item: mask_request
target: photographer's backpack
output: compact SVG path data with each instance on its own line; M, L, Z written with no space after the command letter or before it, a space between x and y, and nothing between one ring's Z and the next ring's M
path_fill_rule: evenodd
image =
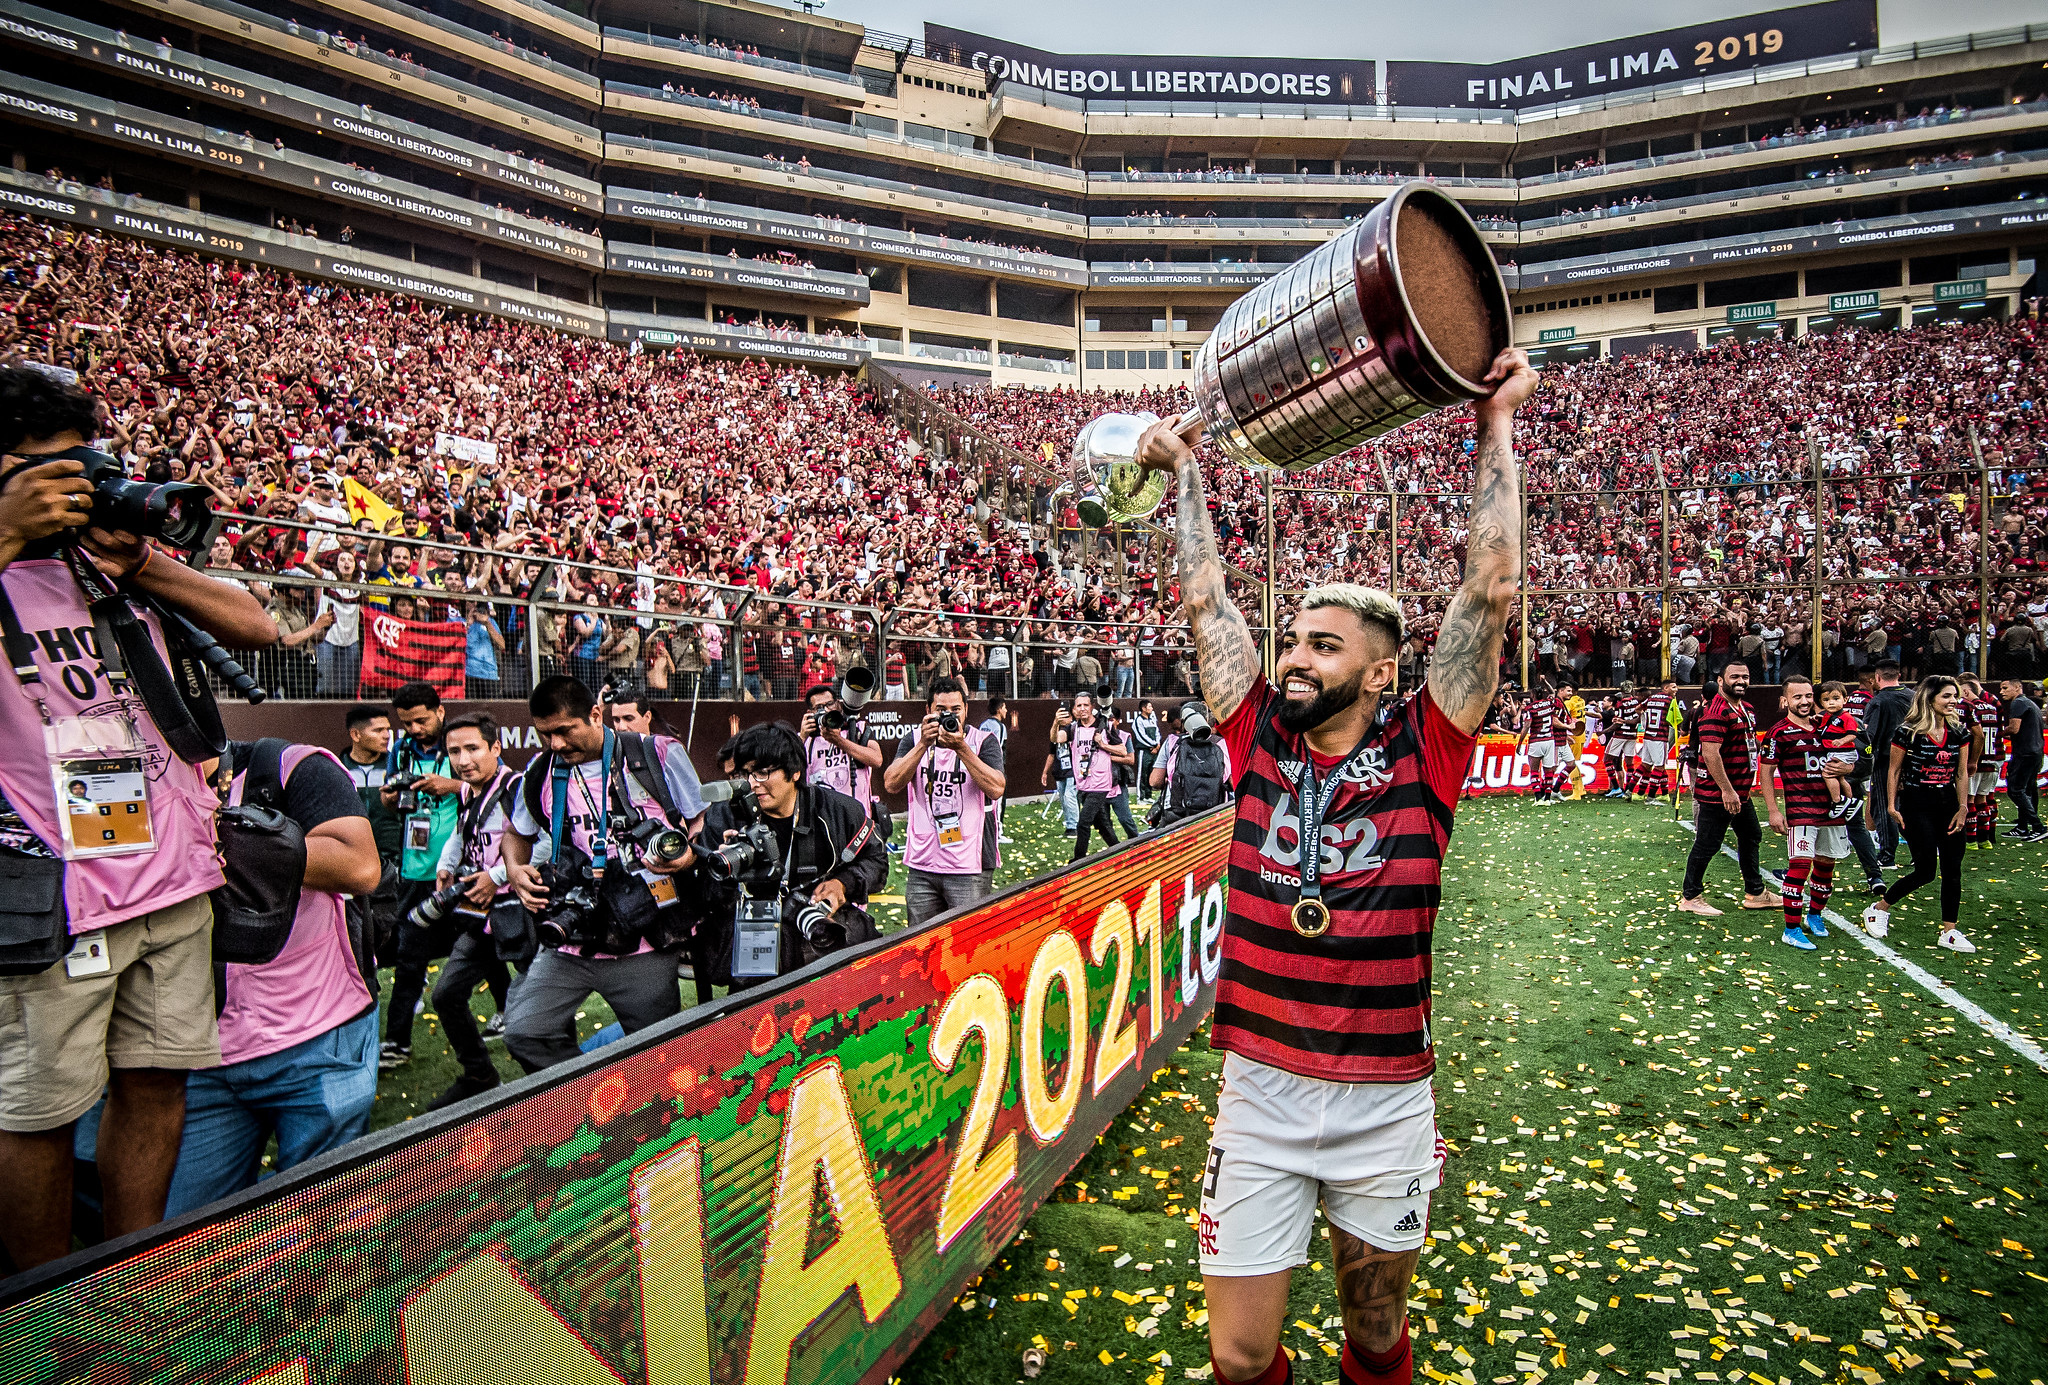
M211 893L214 917L212 941L214 963L261 964L275 959L289 940L300 899L307 855L302 828L285 814L281 765L288 742L275 737L258 740L251 747L239 801L221 808L217 815L217 831L226 883Z
M1162 821L1173 822L1213 808L1224 801L1227 749L1221 737L1213 735L1198 743L1183 736L1176 745L1174 769L1168 784L1166 809Z

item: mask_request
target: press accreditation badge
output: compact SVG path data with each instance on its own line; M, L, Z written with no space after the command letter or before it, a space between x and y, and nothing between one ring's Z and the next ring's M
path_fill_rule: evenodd
M124 716L62 718L45 727L46 752L50 766L65 859L153 853L157 848L150 803L147 748L138 740L133 723Z
M731 973L735 979L772 978L778 974L781 909L777 899L759 899L741 894L735 907Z
M404 822L404 849L408 852L425 852L430 849L432 832L432 817L427 814L414 814L407 817Z
M939 815L935 820L939 844L948 846L960 844L964 839L961 814L956 813Z
M73 947L64 959L66 974L73 979L108 973L110 968L105 929L76 936Z

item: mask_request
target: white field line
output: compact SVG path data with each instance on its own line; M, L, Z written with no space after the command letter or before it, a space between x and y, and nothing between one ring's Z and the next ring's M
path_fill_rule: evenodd
M1860 925L1845 918L1832 909L1824 909L1823 916L1830 925L1846 931L1877 957L1899 970L1944 1003L1956 1010L2042 1072L2048 1073L2048 1053L2030 1037L1994 1016L1910 959L1900 954L1882 940L1870 936ZM1720 853L1739 862L1738 853L1732 845L1724 843ZM1687 831L1694 831L1694 823L1682 822Z

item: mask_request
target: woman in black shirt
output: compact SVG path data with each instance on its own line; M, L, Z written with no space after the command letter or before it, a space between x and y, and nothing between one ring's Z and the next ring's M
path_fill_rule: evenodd
M1957 708L1960 691L1954 678L1932 675L1920 682L1906 717L1889 746L1888 811L1912 851L1912 870L1895 881L1864 913L1864 925L1875 938L1887 935L1891 906L1941 874L1941 947L1968 954L1977 950L1957 926L1960 907L1971 737Z

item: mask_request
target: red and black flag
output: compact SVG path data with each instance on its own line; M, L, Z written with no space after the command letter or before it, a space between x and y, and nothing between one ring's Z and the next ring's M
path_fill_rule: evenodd
M443 698L461 699L465 692L466 627L458 623L407 621L387 612L364 610L364 649L359 686L364 693L393 691L407 682L420 681L431 684Z

